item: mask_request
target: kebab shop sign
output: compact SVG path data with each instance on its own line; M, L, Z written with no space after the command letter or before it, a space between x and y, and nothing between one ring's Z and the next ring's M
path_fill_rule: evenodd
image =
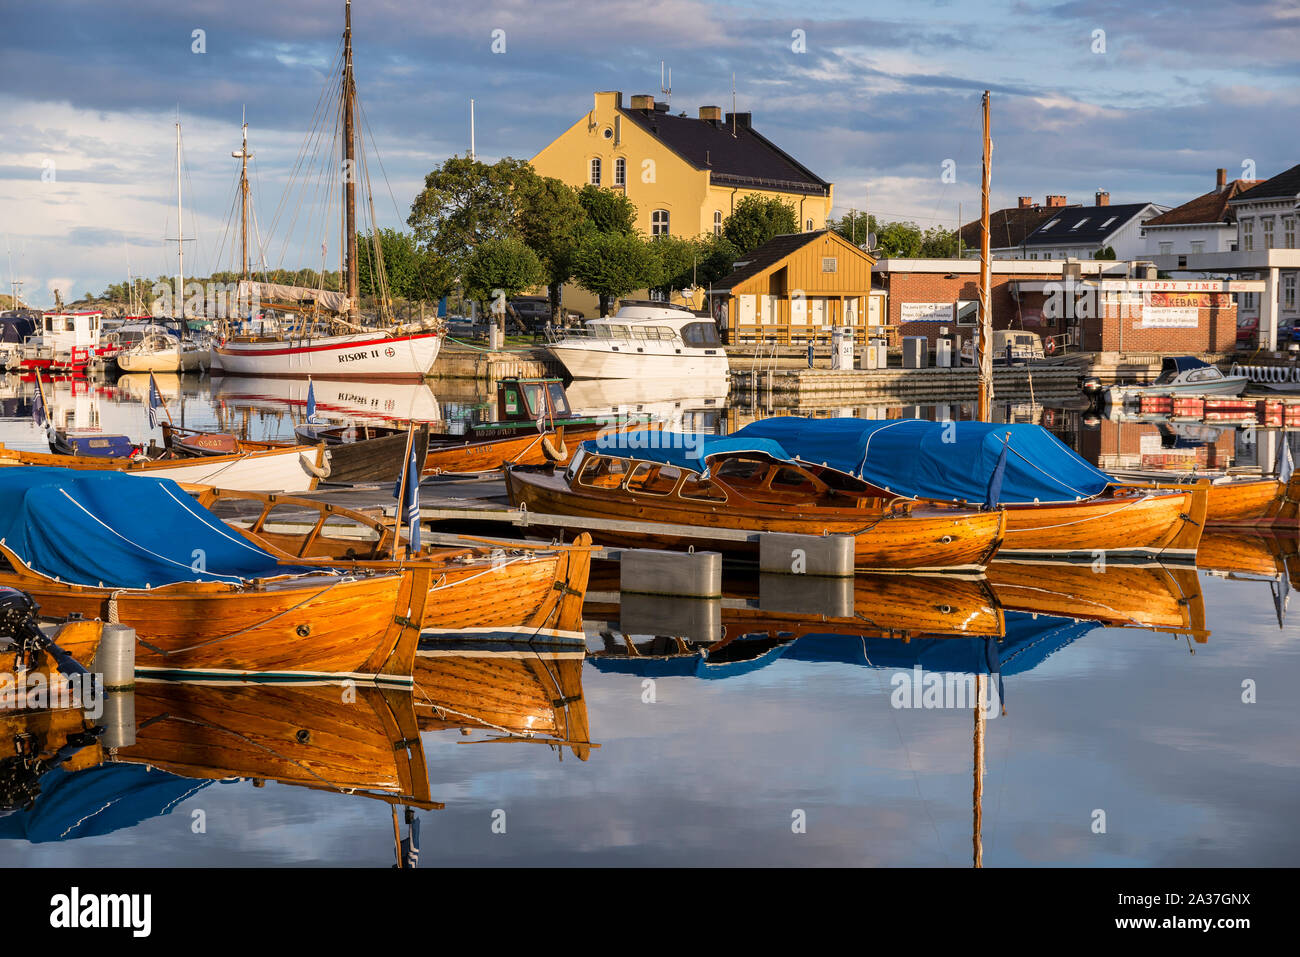
M1141 318L1137 326L1141 328L1198 328L1200 308L1223 307L1228 296L1221 294L1189 292L1144 291L1142 295Z

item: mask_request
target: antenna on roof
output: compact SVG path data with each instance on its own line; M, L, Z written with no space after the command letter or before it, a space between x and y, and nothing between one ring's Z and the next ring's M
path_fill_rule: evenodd
M664 74L665 66L665 61L661 60L661 94L664 96L666 105L671 106L671 67L667 71L667 85L665 85L665 78Z
M732 77L732 109L731 113L732 117L732 132L733 138L736 134L735 126L736 122L736 92L735 73L733 70Z

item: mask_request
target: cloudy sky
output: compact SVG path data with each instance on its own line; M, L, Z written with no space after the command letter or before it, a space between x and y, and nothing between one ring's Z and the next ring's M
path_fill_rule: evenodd
M426 171L469 143L468 103L475 98L479 157L531 157L589 108L593 90L658 93L661 60L672 67L672 109L730 104L733 71L739 109L752 111L756 127L836 186L837 212L864 207L886 218L950 226L978 211L980 91L993 90L994 208L1023 195L1066 194L1073 203L1106 188L1114 201L1182 202L1212 187L1215 167L1267 177L1298 162L1294 120L1300 103L1300 3L1295 0L1092 2L894 2L646 0L480 0L470 3L358 0L354 5L355 65L362 104L382 166L370 165L380 225L400 225ZM174 269L175 206L174 123L179 109L184 142L187 273L231 266L230 218L242 110L248 115L258 229L270 266L320 265L322 230L307 187L287 188L339 43L343 3L318 0L84 0L0 1L0 235L28 300L48 304L54 287L73 297L134 274L156 275ZM336 234L327 235L326 263L337 264ZM945 160L955 163L956 182L942 182Z

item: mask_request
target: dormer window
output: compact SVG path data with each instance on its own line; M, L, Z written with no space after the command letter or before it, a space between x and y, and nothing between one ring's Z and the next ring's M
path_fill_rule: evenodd
M1089 217L1085 217L1081 219L1071 227L1071 231L1076 231L1079 229L1089 221Z

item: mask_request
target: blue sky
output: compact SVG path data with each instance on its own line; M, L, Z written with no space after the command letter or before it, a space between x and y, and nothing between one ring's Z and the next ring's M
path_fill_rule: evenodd
M360 94L387 177L374 176L376 213L382 225L400 225L426 171L468 145L468 101L475 98L479 156L530 158L589 108L593 90L658 93L661 60L672 68L672 107L692 113L703 103L730 107L733 71L739 109L752 111L756 127L836 186L837 212L853 207L929 225L952 225L978 211L980 91L993 90L994 208L1024 195L1066 194L1073 203L1108 189L1112 200L1180 203L1211 188L1216 166L1238 177L1249 160L1263 178L1299 162L1294 122L1300 102L1300 4L1293 0L1250 2L1101 2L715 3L702 0L483 0L474 4L357 0L354 6L355 58ZM320 258L319 241L273 222L342 30L341 1L125 0L116 3L0 0L0 229L28 300L48 304L53 287L75 296L137 273L153 275L173 269L175 224L173 122L180 108L187 166L186 257L198 273L231 264L227 225L242 109L248 111L258 218L270 265L301 265ZM193 53L193 30L205 30L206 53ZM955 162L957 182L941 182L944 160ZM504 31L505 52L492 53L493 31ZM805 51L795 52L795 31L803 31Z

